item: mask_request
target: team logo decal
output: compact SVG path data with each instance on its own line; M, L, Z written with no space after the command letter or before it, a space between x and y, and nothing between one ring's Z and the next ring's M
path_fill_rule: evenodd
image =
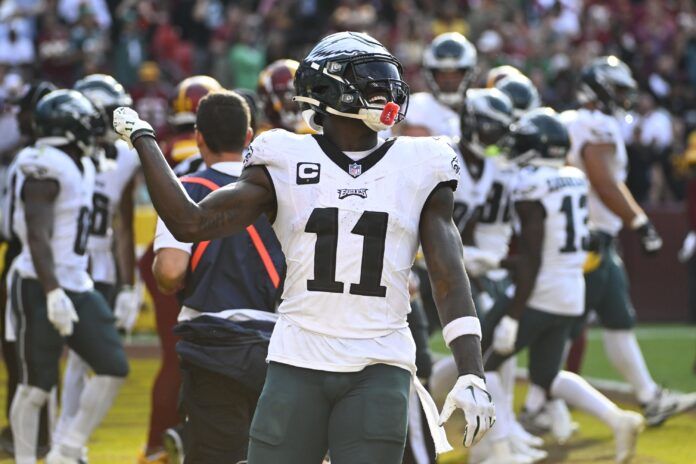
M451 161L451 165L456 174L459 174L460 172L460 166L458 158L455 155Z
M301 162L297 164L297 168L296 181L297 185L315 184L319 183L320 179L320 163Z
M250 164L251 158L253 154L253 148L250 144L246 150L243 155L243 166L246 167Z
M355 178L361 175L362 169L362 165L357 163L353 163L349 165L348 170L349 175L350 175Z
M337 189L339 199L343 199L350 196L358 196L362 198L367 198L367 188L358 188L356 189Z

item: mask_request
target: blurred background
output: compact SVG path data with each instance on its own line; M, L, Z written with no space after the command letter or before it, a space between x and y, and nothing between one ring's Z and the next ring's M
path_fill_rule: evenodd
M688 204L696 206L696 184L692 180L691 165L696 166L696 8L694 0L482 0L241 0L7 0L0 2L0 102L20 91L23 83L39 77L67 87L86 74L101 72L114 75L133 95L136 110L162 135L166 134L168 109L173 85L191 74L209 74L228 88L256 89L259 72L269 63L280 58L300 59L320 37L337 30L364 30L382 41L403 63L412 92L426 89L420 67L422 52L432 38L445 31L459 31L477 45L480 81L489 67L511 63L530 76L539 89L544 103L562 111L575 104L574 85L580 69L592 56L615 54L630 65L641 88L634 110L625 117L624 132L630 156L629 188L650 214L666 241L666 250L655 260L638 259L637 244L630 238L624 239L624 252L641 321L696 321L696 263L685 253L680 263L676 256L689 229L696 229L696 211L689 216ZM10 153L20 137L10 105L0 105L0 155ZM138 228L138 243L146 244L152 233L153 212L147 206L147 193L141 188Z

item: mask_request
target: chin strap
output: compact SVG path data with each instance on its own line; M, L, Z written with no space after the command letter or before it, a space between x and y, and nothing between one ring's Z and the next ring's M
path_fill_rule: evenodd
M342 112L324 104L313 98L302 96L294 96L293 101L304 103L318 107L330 114L348 118L362 120L368 127L376 132L379 132L393 126L399 111L399 105L393 102L389 102L381 109L361 108L358 113L348 113Z

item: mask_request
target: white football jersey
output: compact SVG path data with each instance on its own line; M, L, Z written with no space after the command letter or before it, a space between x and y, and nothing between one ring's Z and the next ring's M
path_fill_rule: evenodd
M482 170L480 177L476 178L473 177L459 149L458 143L454 142L450 144L457 155L461 166L459 183L454 194L454 203L453 218L461 234L477 209L485 204L489 192L492 186L495 168L493 160L489 158L484 159Z
M13 221L14 230L22 244L22 250L14 264L16 270L22 277L31 278L37 277L28 246L24 204L22 200L22 189L27 178L46 179L55 180L59 185L59 192L54 204L54 221L51 245L55 267L55 274L61 287L76 292L86 291L92 288L92 281L88 273L88 258L86 251L91 218L92 200L95 178L95 169L91 159L84 157L80 159L81 169L79 169L75 161L62 151L56 148L44 145L37 145L22 150L17 156L16 162L15 206Z
M94 281L112 284L116 284L117 276L116 267L113 252L113 231L112 222L126 186L130 181L139 167L139 159L135 150L130 149L125 141L119 140L115 143L116 149L115 167L96 174L95 188L93 198L92 221L88 243L88 251L90 260L91 274Z
M507 162L501 157L496 157L492 160L492 182L486 198L478 218L474 233L476 245L484 251L495 254L499 261L508 255L510 241L512 234L512 223L511 184L514 180L518 170L516 166ZM497 273L506 276L505 272L489 271L489 277L495 278Z
M528 166L520 171L516 180L512 194L514 202L527 201L539 201L545 209L544 239L542 253L542 261L533 292L528 301L528 306L541 311L569 316L581 315L584 311L585 285L583 270L589 238L587 200L589 184L583 172L576 168L567 166L561 168Z
M431 93L425 92L418 92L410 96L407 113L403 123L427 127L431 136L459 137L461 135L460 126L460 118L456 111L438 101Z
M405 317L410 310L408 280L419 243L419 227L421 212L428 197L441 184L449 184L448 188L455 188L459 175L459 165L456 155L446 143L429 137L418 138L404 137L389 140L364 158L354 162L322 136L298 135L282 130L270 130L255 139L245 157L245 165L263 165L274 185L277 203L277 216L273 225L286 257L288 268L281 305L277 310L282 315L274 331L269 350L269 359L298 366L333 371L358 370L372 363L395 364L413 371L415 351Z
M568 156L568 163L586 172L581 151L586 144L602 144L609 143L614 144L616 148L614 153L608 161L607 165L611 174L617 181L624 182L626 178L628 158L620 127L616 118L597 110L580 109L561 113L561 118L570 133L571 146ZM590 186L589 200L590 224L591 228L615 235L622 229L622 219L606 207L594 189Z

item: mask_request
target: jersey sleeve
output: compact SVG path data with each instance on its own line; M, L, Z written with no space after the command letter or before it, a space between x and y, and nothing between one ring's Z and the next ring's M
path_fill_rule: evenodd
M521 170L512 185L512 198L513 202L532 201L540 201L549 193L548 185L542 171L536 168L529 167Z
M62 167L69 160L60 158L54 155L54 151L47 146L45 150L40 147L29 147L24 149L18 154L16 164L16 170L21 173L23 177L41 180L51 179L59 181L63 178Z
M433 171L435 184L434 187L444 185L448 185L452 190L456 190L459 181L461 168L458 156L449 144L447 138L432 138L427 148L430 155L426 159L433 159Z
M164 248L171 248L181 250L191 255L192 244L178 241L168 229L160 217L158 217L155 236L153 246L155 253Z
M243 162L244 167L255 166L277 167L281 163L279 148L283 146L283 137L285 131L277 129L272 129L261 134L254 140L244 153Z

